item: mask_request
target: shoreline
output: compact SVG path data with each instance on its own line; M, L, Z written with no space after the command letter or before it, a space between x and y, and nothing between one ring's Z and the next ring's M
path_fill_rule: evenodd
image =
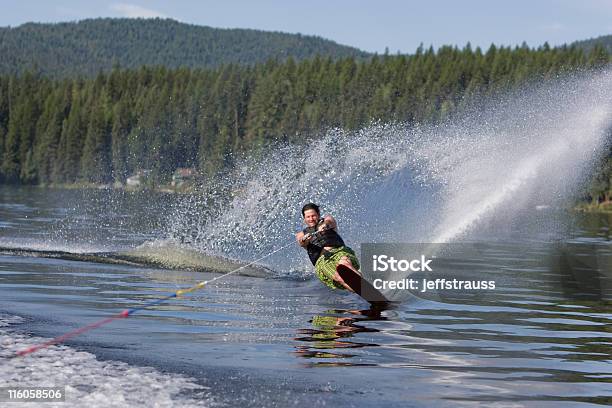
M0 184L2 186L9 186L17 188L29 187L36 188L42 188L76 190L80 189L113 190L121 190L129 192L143 192L150 191L159 193L180 194L185 194L197 192L198 188L192 184L175 187L168 184L157 185L152 187L150 186L129 186L123 183L101 184L86 182L80 182L76 183L44 184L33 184L29 185L15 184ZM612 201L605 201L600 203L582 201L584 202L578 202L568 208L574 212L591 213L602 213L607 214L612 213Z
M162 193L180 194L189 193L197 192L197 187L192 185L188 186L174 187L170 185L160 185L152 187L148 186L136 186L134 187L119 183L109 184L100 184L85 182L81 182L77 183L45 184L0 184L3 186L8 186L16 188L27 188L50 189L83 190L91 189L96 190L121 190L129 192L141 192L150 191Z
M587 203L585 202L577 204L573 209L578 212L599 213L603 213L608 214L612 213L612 201L606 201L599 203L595 202Z

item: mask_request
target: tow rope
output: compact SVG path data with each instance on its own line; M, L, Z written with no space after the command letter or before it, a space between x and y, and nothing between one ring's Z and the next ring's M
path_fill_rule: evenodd
M200 282L189 288L177 290L175 293L146 303L138 307L124 310L119 313L79 328L47 341L27 348L16 353L13 357L22 357L55 344L63 342L71 338L97 328L118 319L126 318L137 312L163 303L171 299L176 298L187 293L191 293L204 288L208 284L224 278L237 272L262 260L286 248L294 242L289 243L260 258L229 272L216 277L210 280Z

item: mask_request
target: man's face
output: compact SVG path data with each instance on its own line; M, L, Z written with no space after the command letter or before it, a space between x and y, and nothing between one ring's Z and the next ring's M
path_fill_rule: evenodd
M319 219L319 214L313 209L309 209L304 212L304 220L306 224L308 227L312 227L316 226Z

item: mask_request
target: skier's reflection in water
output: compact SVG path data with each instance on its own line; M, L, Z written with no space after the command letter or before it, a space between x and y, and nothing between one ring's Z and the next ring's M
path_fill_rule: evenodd
M387 320L382 314L384 308L371 307L367 310L344 310L340 309L330 310L321 315L316 315L311 319L312 328L298 329L298 336L294 339L302 343L295 346L297 356L309 359L316 359L309 363L314 366L337 366L354 365L348 360L356 355L340 351L340 349L352 349L366 347L377 347L379 344L358 342L351 339L354 334L362 332L380 332L376 329L366 327L358 323L365 321Z

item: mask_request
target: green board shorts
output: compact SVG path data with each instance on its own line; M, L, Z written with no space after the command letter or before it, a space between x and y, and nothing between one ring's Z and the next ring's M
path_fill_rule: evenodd
M329 251L323 251L321 255L317 260L315 267L315 274L324 284L332 289L344 289L343 286L333 280L333 277L336 273L336 267L340 261L341 258L345 256L348 257L352 264L357 269L361 268L357 256L351 248L346 246L336 248L333 248Z

